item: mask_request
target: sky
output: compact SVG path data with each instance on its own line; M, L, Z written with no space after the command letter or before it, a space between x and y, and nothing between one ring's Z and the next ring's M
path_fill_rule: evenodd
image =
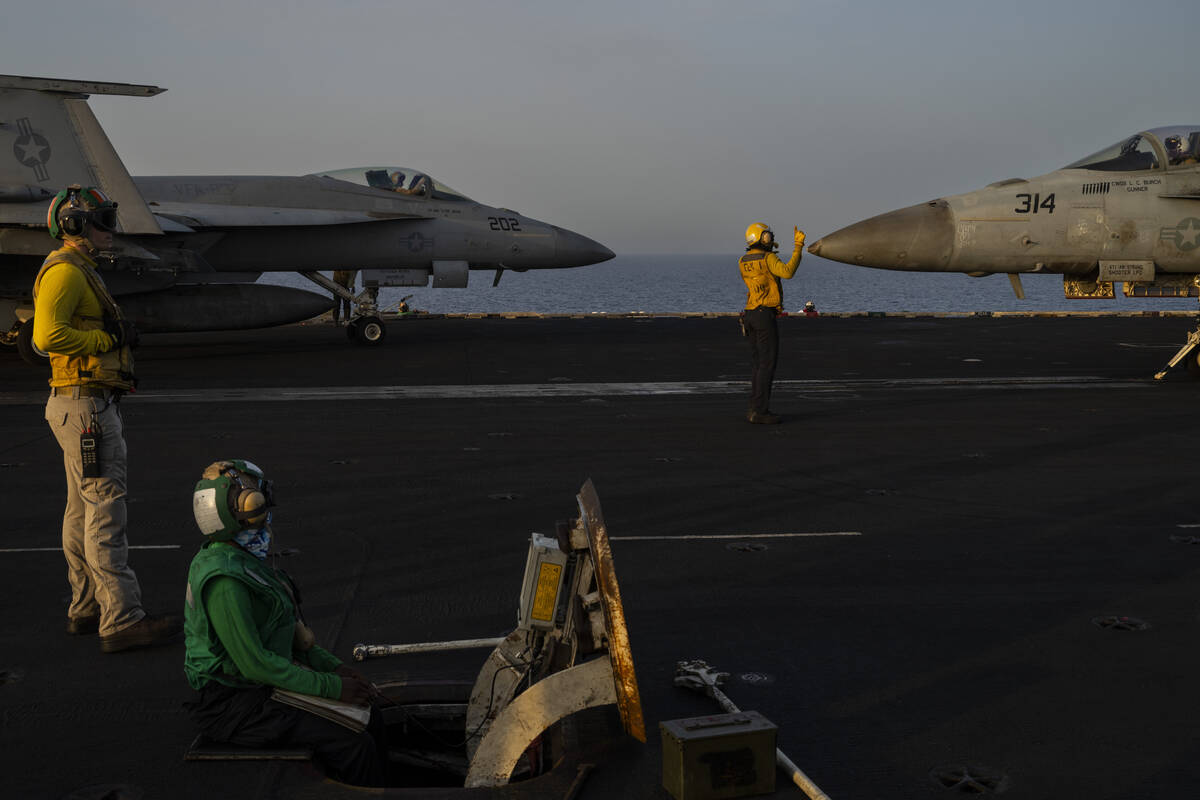
M1129 2L819 0L783 2L503 2L315 0L108 0L83 4L19 4L2 13L0 73L158 85L169 91L152 98L94 96L90 103L131 174L301 174L353 166L396 165L419 169L480 202L504 207L584 233L620 253L737 253L747 224L763 220L782 233L797 224L814 239L868 216L1005 179L1044 174L1145 128L1197 121L1193 81L1194 5L1181 2Z

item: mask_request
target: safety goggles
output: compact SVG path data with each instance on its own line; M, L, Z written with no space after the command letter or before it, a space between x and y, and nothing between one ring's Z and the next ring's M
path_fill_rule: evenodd
M117 213L115 207L104 207L88 211L89 220L90 224L95 228L101 231L108 232L115 232L117 228Z

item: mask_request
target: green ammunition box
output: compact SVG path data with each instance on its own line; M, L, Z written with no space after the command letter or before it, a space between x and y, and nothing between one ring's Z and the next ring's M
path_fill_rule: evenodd
M742 712L660 722L662 742L663 786L677 800L712 800L774 793L776 780L776 726L753 710Z

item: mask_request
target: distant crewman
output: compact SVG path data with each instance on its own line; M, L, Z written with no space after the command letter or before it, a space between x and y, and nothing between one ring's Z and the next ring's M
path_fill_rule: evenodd
M352 292L356 282L357 270L334 270L332 278L335 283ZM343 311L348 322L351 316L351 301L340 296L334 296L335 305L333 311L333 320L335 324L340 324Z
M782 312L783 302L780 280L792 278L801 259L805 235L798 227L794 229L794 249L789 260L784 263L773 251L778 247L770 227L763 223L753 223L747 228L745 236L747 253L739 259L741 276L747 287L748 293L745 309L741 315L743 334L749 339L752 355L752 385L747 421L756 424L776 424L782 419L770 411L769 404L778 353L778 332L776 318Z
M318 761L338 780L356 785L381 786L386 782L386 752L383 748L381 715L370 705L378 693L366 678L317 644L313 632L304 624L297 587L286 573L266 561L272 540L273 487L259 467L245 460L227 460L210 463L193 489L193 514L205 542L190 564L185 597L186 641L184 673L198 696L186 706L203 733L215 741L247 746L311 746ZM367 721L356 730L308 709L323 699L347 703L360 708Z
M165 642L181 631L180 617L148 615L142 607L139 582L127 562L126 512L127 451L119 405L122 395L135 387L131 348L137 345L137 331L123 316L96 270L98 255L112 249L117 205L98 188L74 185L58 193L49 208L47 222L50 234L64 244L48 256L33 282L35 309L32 341L35 346L49 355L51 390L44 414L63 452L68 497L62 527L62 542L72 594L66 632L75 635L99 633L101 651L109 653Z
M805 316L812 317L819 316L819 313L813 301L807 301L803 308L803 313Z

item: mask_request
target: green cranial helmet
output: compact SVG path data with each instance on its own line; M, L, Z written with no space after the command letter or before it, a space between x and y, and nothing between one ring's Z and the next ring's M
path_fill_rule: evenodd
M62 239L67 236L85 236L89 226L107 232L115 232L117 225L117 203L110 199L103 191L96 187L82 187L76 183L59 192L52 201L47 211L47 225L50 235L56 239Z
M200 531L206 538L217 541L230 541L239 531L261 526L268 518L268 509L273 506L273 485L258 466L247 460L234 460L215 461L205 469L193 492L193 513Z

